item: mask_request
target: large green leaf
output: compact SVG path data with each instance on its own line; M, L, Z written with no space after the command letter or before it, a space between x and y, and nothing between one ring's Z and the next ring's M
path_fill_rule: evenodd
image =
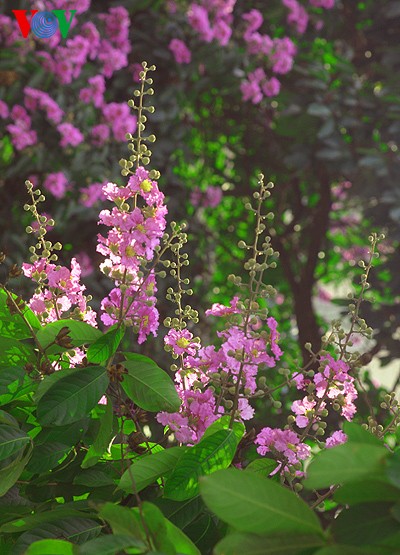
M210 474L220 469L227 468L231 463L234 457L240 439L235 430L222 429L209 436L204 438L197 444L192 447L186 449L186 450L176 465L172 473L167 479L164 491L164 497L179 501L189 499L199 493L199 477Z
M119 328L110 329L105 334L98 338L95 342L91 344L87 352L87 358L90 363L100 364L105 362L114 355L124 335L124 328L119 327Z
M32 347L29 345L10 337L6 337L0 336L0 366L10 367L15 366L24 366L26 363L35 361L35 355Z
M180 406L181 402L171 378L149 358L141 355L130 354L129 359L122 363L125 367L127 371L121 384L125 392L131 400L140 407L145 410L152 412L164 411L173 412L178 411Z
M30 441L30 438L22 431L10 426L0 424L0 461L5 459L24 448Z
M129 493L139 492L149 485L155 482L159 477L164 476L174 468L185 451L185 447L174 447L153 454L144 456L140 459L134 460L129 469L124 472L119 483L119 488Z
M144 552L148 549L145 543L132 537L133 536L118 534L113 534L99 537L81 545L75 553L78 555L114 555L125 549L132 548L137 548L138 552Z
M32 334L30 330L29 325L35 330L40 329L41 325L37 317L27 305L21 309L23 317L18 313L12 315L7 305L8 294L2 289L0 289L0 336L22 339L31 338ZM17 300L17 295L11 293L13 299Z
M73 543L81 544L88 541L98 536L101 531L101 525L94 520L87 518L68 517L63 519L52 522L43 523L42 525L27 531L20 535L15 544L13 550L13 555L23 555L31 544L42 539L56 539L63 538Z
M100 426L96 437L85 456L85 457L81 465L83 469L87 469L97 463L109 446L113 438L113 409L110 399L108 402L103 413L100 418Z
M42 425L49 425L60 426L77 421L88 415L98 402L105 392L108 385L108 378L106 370L102 367L88 367L77 369L72 373L62 378L52 385L40 399L37 406L37 418Z
M140 540L145 540L146 536L142 529L140 517L135 511L127 507L125 507L111 503L105 503L99 512L99 516L108 522L114 534L128 535Z
M400 448L388 459L387 467L386 471L389 482L398 488L400 488Z
M324 545L323 539L319 536L305 536L300 534L275 536L270 537L238 533L234 533L227 536L215 546L214 555L297 555L307 552L305 549Z
M318 454L307 469L307 478L304 483L307 488L312 489L324 488L336 484L342 484L370 477L378 477L383 474L384 465L384 461L389 452L381 445L375 445L368 443L353 443L349 440L347 443L331 449L325 450Z
M24 455L22 455L22 451L19 452L17 458L8 465L0 470L0 497L4 496L15 483L18 479L23 471L29 460L31 455L31 450L27 450L29 451Z
M367 503L363 504L359 504L346 510L343 510L334 522L332 526L332 530L335 540L339 543L356 546L371 545L379 546L385 538L390 536L400 531L400 524L393 517L390 511L393 504L389 503Z
M209 436L222 429L227 430L233 430L237 437L238 443L243 438L245 431L245 425L241 422L234 422L230 426L231 417L226 415L220 418L212 423L205 431L202 438L203 439Z
M28 471L34 474L40 474L53 469L59 465L66 457L73 447L59 442L50 442L35 446L32 453L32 456L27 466Z
M362 479L364 480L355 481L345 484L336 491L333 498L339 503L352 505L361 503L377 501L393 501L400 500L400 491L394 486L386 482L372 479Z
M184 501L174 501L169 499L159 498L154 501L154 502L162 511L166 518L182 530L192 522L194 521L204 507L204 504L200 496L195 497Z
M182 530L167 519L166 518L166 522L167 538L170 540L176 551L176 553L184 555L201 555L199 550L191 540Z
M70 503L68 506L61 505L51 507L51 509L27 515L7 523L0 527L0 533L19 533L36 528L40 525L73 517L82 518L86 518L87 514L73 508Z
M73 544L64 540L56 539L45 539L34 542L30 545L24 555L77 555Z
M46 349L49 345L53 343L59 332L62 328L67 327L69 331L69 335L72 345L75 347L81 346L85 344L90 344L94 342L102 336L102 332L85 322L67 319L49 323L39 330L37 334L37 339L43 348Z
M167 535L167 522L164 516L158 507L146 501L142 503L141 511L145 524L153 543L155 550L166 555L176 555L177 552L173 544Z
M297 533L309 535L322 534L322 529L317 517L307 504L290 491L274 481L259 477L252 473L230 468L200 479L200 492L207 506L222 520L240 531L262 535L269 535L287 533Z
M10 403L11 401L24 395L32 390L32 383L30 379L23 368L17 366L0 368L0 406Z

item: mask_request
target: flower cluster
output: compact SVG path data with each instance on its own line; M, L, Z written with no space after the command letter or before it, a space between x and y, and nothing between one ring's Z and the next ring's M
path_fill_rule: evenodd
M284 75L291 71L297 48L289 36L281 37L274 37L259 31L264 24L264 17L258 9L253 8L241 16L245 26L237 28L237 32L243 41L246 51L249 56L244 69L246 77L241 83L242 100L258 104L265 98L270 98L279 95L281 84L276 75ZM198 2L190 4L186 14L188 23L202 41L208 43L215 41L224 47L229 44L233 31L233 13L237 0L203 0ZM284 7L288 9L287 21L289 25L294 26L298 34L302 34L306 31L309 19L309 15L305 7L296 0L281 0ZM187 46L182 40L174 38L170 43L169 47L177 63L182 64L191 63L191 53ZM335 3L331 0L314 0L309 3L316 7L331 9ZM176 3L169 3L168 11L175 14L178 9Z
M24 275L41 284L40 290L35 293L29 302L29 306L41 320L44 324L68 317L72 312L74 317L82 320L95 327L97 326L96 319L96 314L87 304L88 299L84 296L85 286L80 283L81 273L81 269L79 264L74 257L71 261L71 271L67 267L56 265L51 263L45 258L40 258L32 264L23 263L23 269Z
M147 263L153 259L156 247L160 244L160 239L163 235L166 224L165 217L167 209L164 203L164 195L159 189L156 181L152 180L148 171L140 165L129 179L126 187L119 187L111 182L103 187L104 196L116 205L110 210L101 210L98 222L110 228L105 236L99 234L97 250L106 257L100 268L103 273L115 281L115 287L101 303L102 310L101 319L106 326L123 321L127 325L132 325L139 333L138 342L142 343L150 333L156 334L158 326L158 312L155 305L156 282L154 272L146 270ZM144 205L139 207L139 201Z
M261 365L267 368L273 368L283 353L278 345L277 321L271 317L267 318L265 324L268 331L262 330L263 324L260 320L255 319L247 332L243 327L243 315L244 306L239 306L239 298L235 297L228 307L217 304L206 312L207 316L224 316L239 315L242 324L230 322L226 330L217 333L222 342L218 349L213 345L202 347L198 339L193 338L193 334L186 329L170 329L165 338L166 350L171 351L175 359L180 357L180 365L176 369L177 390L182 400L182 405L178 414L161 413L158 418L161 423L169 426L179 441L194 443L200 439L207 426L218 417L224 414L229 414L234 407L234 399L237 394L237 404L234 418L247 421L253 417L254 411L248 400L257 391L256 376ZM187 401L195 397L202 407L201 411L193 410L199 406Z
M303 460L307 459L311 455L310 447L304 443L300 441L298 434L290 430L273 429L269 427L265 427L256 438L254 443L258 445L257 452L264 457L267 453L271 453L280 464L274 472L281 471L287 471L289 466L294 466L299 464Z

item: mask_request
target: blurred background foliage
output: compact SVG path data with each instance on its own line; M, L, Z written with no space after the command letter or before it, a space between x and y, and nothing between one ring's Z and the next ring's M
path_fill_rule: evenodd
M168 198L169 219L189 221L190 275L195 293L191 303L202 315L199 332L205 344L214 333L213 323L202 316L212 302L228 303L236 291L226 278L242 272L243 252L237 246L238 239L250 240L254 224L243 206L254 189L259 171L276 184L269 208L276 215L270 230L275 248L281 253L278 268L268 273L268 280L279 291L270 308L280 327L285 365L293 369L309 356L303 345L309 341L316 351L332 315L339 318L347 312L346 294L359 280L358 260L367 257L368 233L375 231L387 233L373 274L370 301L363 304L362 314L375 330L375 343L364 346L366 366L374 355L384 364L399 358L400 298L399 258L400 220L399 152L400 118L399 43L400 1L337 1L332 11L313 7L311 17L324 25L310 25L302 36L286 23L287 9L278 1L237 1L234 9L231 40L225 47L214 41L205 44L187 22L188 1L178 1L173 13L170 2L137 0L95 1L87 12L78 14L71 38L80 32L80 26L119 5L129 13L129 40L131 47L125 65L106 78L105 102L125 103L134 91L136 64L144 60L157 66L154 103L157 108L147 128L157 136L151 165L161 171L161 187ZM95 106L79 101L79 92L100 69L99 59L87 60L78 76L66 85L44 67L38 51L48 48L45 42L31 38L8 44L3 19L0 67L0 98L10 107L22 103L26 86L46 91L64 109L66 119L81 130L86 142L61 149L55 127L39 112L32 115L32 128L37 129L38 143L18 151L12 143L5 119L1 123L0 164L0 205L1 247L11 260L19 263L28 256L24 227L30 223L22 207L26 198L24 179L34 175L40 187L49 172L64 172L70 187L61 199L47 193L47 211L58 222L52 238L63 242L65 259L79 253L90 256L84 281L98 303L111 286L95 269L101 259L95 252L98 213L102 202L84 206L80 189L94 183L113 181L122 184L118 159L126 156L125 143L112 137L99 147L89 142L89 129L102 118ZM249 57L241 41L242 15L253 8L263 12L265 29L273 38L289 35L298 47L293 70L281 77L281 92L256 104L243 101L240 86L247 70L256 68L258 59ZM191 63L178 65L168 47L172 38L184 40L191 52ZM5 2L0 13L10 16L13 9L45 8L50 2ZM165 362L161 342L150 340L137 350ZM159 283L161 320L173 309L163 298L168 280ZM206 193L211 186L223 194L220 202L210 206Z

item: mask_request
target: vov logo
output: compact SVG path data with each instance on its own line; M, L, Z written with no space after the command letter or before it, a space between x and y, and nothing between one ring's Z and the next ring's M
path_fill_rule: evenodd
M52 37L57 31L59 29L63 38L67 38L72 21L77 10L69 10L70 16L69 21L66 17L66 10L59 10L45 11L31 10L31 15L29 21L27 15L27 10L12 10L19 25L23 37L27 38L30 31L31 31L39 38L43 39Z

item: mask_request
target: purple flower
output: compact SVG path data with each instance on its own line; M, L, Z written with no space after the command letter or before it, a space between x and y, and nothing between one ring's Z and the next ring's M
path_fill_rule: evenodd
M342 444L346 442L347 440L347 436L343 431L339 430L334 432L333 432L330 437L326 439L325 447L327 448L331 448Z
M172 39L169 44L169 48L173 54L176 62L180 64L186 64L190 63L191 59L191 52L187 47L184 42L178 39Z
M83 142L84 138L81 132L75 127L69 123L63 123L59 125L58 124L57 129L61 135L61 139L60 144L63 148L67 147L68 145L73 146L77 146Z
M66 192L68 189L68 181L65 175L61 172L54 173L50 173L46 178L43 184L44 187L53 194L56 198L60 199L64 197Z

